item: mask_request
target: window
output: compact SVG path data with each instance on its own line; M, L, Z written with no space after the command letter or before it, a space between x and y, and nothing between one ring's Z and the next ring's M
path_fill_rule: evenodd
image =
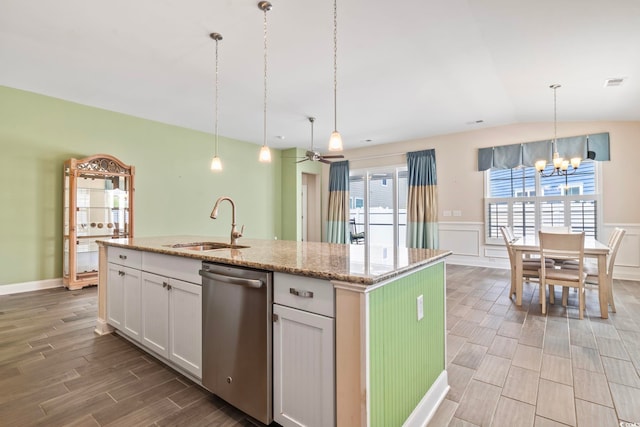
M600 200L597 182L597 163L587 160L582 162L580 167L575 174L564 176L541 177L533 167L522 167L511 169L491 169L486 171L485 202L486 224L486 243L501 243L500 226L511 226L517 236L534 235L541 227L570 226L572 231L584 231L589 236L598 237L598 227ZM549 173L553 170L550 164L543 173Z
M582 183L577 183L579 184L567 185L562 187L561 192L562 190L562 195L578 195L583 194L583 188Z
M353 170L350 174L350 201L350 219L355 219L357 230L365 230L365 244L380 245L406 246L406 212L408 187L407 186L407 172L406 167L388 167L374 170Z
M354 209L363 208L364 206L364 199L360 197L350 197L349 202L350 200L350 209Z

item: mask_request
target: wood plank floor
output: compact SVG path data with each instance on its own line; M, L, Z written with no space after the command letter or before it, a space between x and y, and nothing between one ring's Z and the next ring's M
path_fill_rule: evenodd
M515 427L536 426L618 427L623 422L640 424L640 282L615 280L614 288L617 313L609 313L609 319L600 319L597 288L591 286L587 291L585 319L578 320L577 294L572 291L567 309L560 304L560 290L556 290L556 305L550 305L546 316L541 314L537 284L525 284L522 307L517 307L509 297L510 271L504 270L447 265L447 368L451 390L428 427L444 427L504 426Z
M94 287L76 291L69 291L61 288L18 294L0 296L0 426L157 426L254 426L244 415L117 335L98 336L94 333L97 311L97 289Z
M447 269L447 319L448 371L451 390L428 427L461 426L543 426L617 427L620 421L640 422L640 282L615 281L617 312L605 321L599 317L597 290L587 289L587 308L584 320L578 320L575 295L570 298L568 309L558 305L550 306L546 317L541 314L535 285L525 285L523 307L517 307L508 297L509 271L449 265ZM0 426L253 426L242 414L117 335L94 335L96 312L96 288L73 291L58 289L0 296Z

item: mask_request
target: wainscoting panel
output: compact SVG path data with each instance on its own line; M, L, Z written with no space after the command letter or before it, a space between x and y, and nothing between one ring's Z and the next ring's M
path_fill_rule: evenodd
M439 226L440 240L440 248L452 250L454 254L447 259L447 263L454 264L498 268L510 268L507 254L503 244L486 244L484 236L484 222L441 222ZM611 223L604 226L599 240L606 243L611 232L617 227L624 228L626 232L617 256L614 277L618 279L640 281L640 224L621 224Z
M452 223L454 222L445 223L441 222L439 225L439 240L441 248L452 250L455 255L473 256L476 257L480 256L481 227L482 223ZM480 224L480 229L477 228Z
M625 229L626 233L621 243L616 259L616 263L614 271L614 277L618 279L635 280L640 281L640 224L614 224L605 224L604 230L606 238L601 240L606 242L611 232L617 227Z

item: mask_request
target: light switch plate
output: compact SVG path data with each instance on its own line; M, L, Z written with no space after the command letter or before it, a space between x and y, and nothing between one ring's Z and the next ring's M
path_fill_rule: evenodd
M417 298L417 320L420 321L424 316L423 297L423 295L419 295Z

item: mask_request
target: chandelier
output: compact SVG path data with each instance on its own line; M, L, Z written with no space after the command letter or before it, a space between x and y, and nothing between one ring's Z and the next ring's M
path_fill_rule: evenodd
M550 86L554 93L554 137L552 144L554 151L552 160L554 169L550 173L546 174L544 172L547 163L546 159L539 160L535 162L535 167L542 177L549 177L554 175L563 176L570 175L576 172L580 165L581 161L581 157L576 157L569 159L565 159L559 155L557 147L557 109L556 90L562 86L558 84L554 84ZM571 171L569 171L569 166L571 166Z

